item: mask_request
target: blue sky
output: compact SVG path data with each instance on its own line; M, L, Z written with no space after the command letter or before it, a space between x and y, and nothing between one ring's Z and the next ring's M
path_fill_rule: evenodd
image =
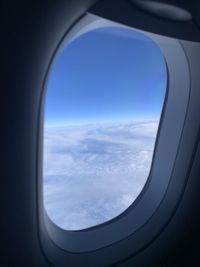
M148 37L141 33L128 29L114 27L110 28L104 28L91 31L77 38L66 47L54 62L48 82L45 109L45 125L98 123L152 119L159 119L164 99L166 88L167 73L164 58L158 46Z

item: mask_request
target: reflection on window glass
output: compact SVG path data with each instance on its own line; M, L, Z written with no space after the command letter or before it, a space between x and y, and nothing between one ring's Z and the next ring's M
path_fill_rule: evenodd
M49 218L60 228L68 230L78 230L88 228L108 221L119 215L129 207L139 195L147 180L150 171L156 136L166 91L167 75L165 60L158 46L148 37L142 33L129 29L117 27L108 27L90 31L76 38L66 47L54 62L47 86L47 93L45 101L43 182L44 198L44 205Z

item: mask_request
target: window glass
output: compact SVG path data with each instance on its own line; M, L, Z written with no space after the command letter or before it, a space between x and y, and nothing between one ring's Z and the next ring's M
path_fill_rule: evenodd
M135 30L117 27L107 27L93 30L83 34L76 38L65 47L54 62L49 77L45 101L43 163L43 176L44 206L49 217L60 228L68 230L80 230L101 224L118 216L132 204L141 192L149 176L157 133L165 96L167 84L167 72L164 58L159 48L148 36Z

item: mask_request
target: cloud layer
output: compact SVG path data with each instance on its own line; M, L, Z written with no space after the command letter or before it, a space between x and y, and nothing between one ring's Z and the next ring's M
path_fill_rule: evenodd
M148 122L123 123L107 124L99 124L75 126L66 126L54 128L45 128L44 141L44 204L47 212L52 221L60 227L69 230L75 230L84 229L107 221L115 217L120 214L130 206L138 196L147 180L150 169L157 130L159 122L153 121Z

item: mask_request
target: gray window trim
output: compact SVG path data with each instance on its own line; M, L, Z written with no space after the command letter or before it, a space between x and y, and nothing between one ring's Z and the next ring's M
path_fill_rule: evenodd
M59 228L50 220L43 207L40 215L44 221L46 230L49 236L54 243L61 248L67 251L76 252L83 252L96 250L108 246L125 238L131 235L137 231L151 218L158 208L164 197L170 181L181 135L188 104L190 87L190 77L188 63L183 49L180 42L175 39L146 32L135 29L133 29L144 33L155 41L162 51L165 58L168 69L168 92L162 114L154 154L154 158L150 174L146 185L141 194L131 207L124 213L120 217L113 220L98 227L94 227L81 231L66 231ZM100 18L96 16L88 14L75 25L71 32L67 35L65 41L61 44L65 45L81 34L94 28L112 26L123 27L132 29L132 28ZM170 139L171 146L165 141ZM61 51L62 47L58 50Z

